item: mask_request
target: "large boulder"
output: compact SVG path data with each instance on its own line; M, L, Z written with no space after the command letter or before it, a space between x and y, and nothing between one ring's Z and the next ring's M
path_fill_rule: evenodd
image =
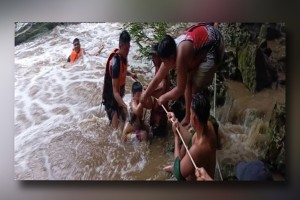
M267 41L264 41L259 47L256 51L255 62L256 82L255 91L260 91L266 88L271 88L273 82L277 82L278 78L277 72L275 68L272 64L269 58L272 52L272 50L271 49L267 47Z
M261 159L262 159L270 165L271 169L276 170L280 172L284 175L285 175L285 163L286 159L285 151L286 129L285 122L286 124L286 109L285 104L281 104L277 103L274 107L267 131L269 138L269 139L266 145L267 148L264 155L263 154Z
M74 24L72 23L48 23L40 22L38 23L24 23L19 27L21 28L16 29L15 36L15 45L18 45L23 42L33 39L39 35L51 30L58 25L67 24ZM16 26L17 28L17 23Z

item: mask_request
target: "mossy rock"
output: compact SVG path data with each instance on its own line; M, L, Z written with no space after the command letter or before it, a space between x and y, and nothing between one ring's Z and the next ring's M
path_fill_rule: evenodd
M269 123L269 127L267 131L269 138L269 140L267 146L266 153L264 154L262 159L264 159L270 166L271 164L272 169L280 171L283 174L285 174L285 138L286 132L285 128L286 118L286 111L285 104L281 104L277 103L274 107L271 118Z
M238 58L238 65L242 75L244 84L251 90L249 91L255 92L256 84L256 78L255 63L256 49L256 45L254 44L248 44L248 45L242 48L239 53Z

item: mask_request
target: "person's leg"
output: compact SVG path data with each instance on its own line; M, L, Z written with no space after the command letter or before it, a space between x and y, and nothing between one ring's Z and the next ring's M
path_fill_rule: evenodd
M126 142L128 138L127 137L128 134L130 134L135 131L134 127L128 122L126 122L123 130L122 136L122 140Z
M188 78L185 91L185 116L183 120L182 119L181 123L183 126L188 126L190 123L190 109L192 97L192 87L190 75L188 75Z
M117 129L118 128L119 120L118 115L116 111L113 111L112 118L112 123L111 124L112 128Z

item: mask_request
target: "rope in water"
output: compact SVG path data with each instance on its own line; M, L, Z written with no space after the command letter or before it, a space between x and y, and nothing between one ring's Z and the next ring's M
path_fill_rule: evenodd
M197 169L198 168L195 163L190 153L189 154L189 150L184 141L181 135L179 130L178 129L177 127L176 130L178 134L179 135L182 142L191 160L193 165L194 165L195 169ZM164 106L165 105L161 105L164 110L166 113L167 115L168 112ZM159 100L157 98L154 99Z
M216 108L215 110L216 106L216 77L217 79L216 74L215 72L214 77L214 119L216 115L215 111L216 113ZM219 164L218 159L216 154L216 166L218 170L220 177L220 178L223 182L223 179Z

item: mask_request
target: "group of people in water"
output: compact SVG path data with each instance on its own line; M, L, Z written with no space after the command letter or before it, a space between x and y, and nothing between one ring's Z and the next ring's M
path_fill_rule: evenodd
M126 30L122 31L119 37L119 47L113 50L109 56L106 65L102 98L104 107L112 127L117 129L120 121L125 122L122 134L123 142L136 141L140 142L149 140L149 131L155 136L164 135L168 122L172 123L172 128L174 135L174 163L164 168L165 171L173 173L178 180L213 180L215 175L217 140L216 131L212 123L208 120L210 115L210 101L207 93L208 87L212 84L214 75L223 58L224 52L224 43L223 38L215 23L198 23L190 27L175 39L168 34L158 43L153 45L149 53L155 68L155 76L148 85L142 85L137 78L137 74L128 71L128 61L127 57L130 49L131 36ZM184 95L185 104L185 116L180 123L173 112L169 112L168 103L171 100L175 100ZM129 76L136 80L132 85L131 93L132 97L129 108L123 100L125 94L126 76ZM79 40L75 39L73 43L74 48L68 60L71 63L84 54L84 50L80 46ZM175 68L177 76L176 86L170 90L169 83L169 71ZM144 122L146 109L151 109L150 124L151 130L147 129Z
M213 80L213 76L222 59L224 52L224 48L222 35L213 23L200 23L190 27L182 34L174 40L169 34L167 35L158 43L153 45L149 52L155 67L155 76L149 84L143 86L137 79L137 74L133 73L128 70L128 55L130 47L131 36L126 30L122 31L119 37L119 47L115 49L109 56L106 65L102 98L104 107L112 127L117 128L120 121L124 121L125 125L123 130L122 137L123 141L148 141L150 131L154 136L159 135L164 135L168 122L172 123L172 127L174 134L174 165L168 166L163 169L174 174L178 180L192 180L196 178L206 180L213 179L214 175L216 159L216 148L217 144L216 135L213 125L208 119L210 114L210 102L208 97L205 92ZM180 123L174 113L168 111L168 101L177 99L184 94L186 114L184 118ZM123 99L125 94L126 76L129 76L136 80L132 85L132 98L129 109ZM73 41L74 48L67 61L72 63L86 52L81 48L78 38ZM171 69L175 69L177 76L176 86L171 91L169 88L169 79L168 74ZM151 109L150 126L152 130L147 130L144 123L145 113L145 109ZM188 154L191 155L194 162L200 168L194 168L192 161ZM183 143L187 144L189 152L184 148ZM183 141L178 138L180 133ZM208 176L204 176L206 172Z

